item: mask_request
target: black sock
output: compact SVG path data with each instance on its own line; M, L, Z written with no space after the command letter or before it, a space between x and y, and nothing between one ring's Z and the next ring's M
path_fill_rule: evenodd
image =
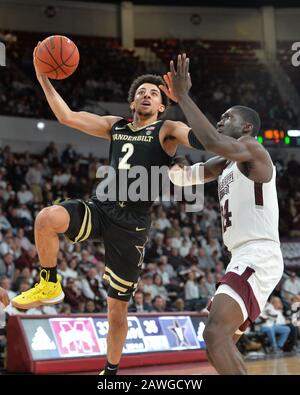
M48 274L49 272L49 277L48 281L51 282L52 282L56 283L57 281L57 268L56 266L54 267L49 268L43 267L42 270L46 270L47 272ZM44 276L43 277L44 279Z
M116 364L118 365L114 365L112 364L107 361L104 369L104 375L116 375L118 370L118 366L120 365Z

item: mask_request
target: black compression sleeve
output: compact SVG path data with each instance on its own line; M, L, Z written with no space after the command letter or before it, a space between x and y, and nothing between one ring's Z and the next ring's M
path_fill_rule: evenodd
M196 137L191 129L188 134L188 137L189 143L193 148L201 150L205 150L205 149L198 139Z

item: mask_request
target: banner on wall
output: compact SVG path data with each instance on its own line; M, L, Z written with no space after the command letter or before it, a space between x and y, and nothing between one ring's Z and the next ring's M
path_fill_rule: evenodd
M34 319L28 318L21 319L25 334L33 360L40 360L89 357L106 355L106 337L108 329L107 317L71 317L39 318ZM159 316L128 316L128 333L122 354L160 352L186 350L196 350L205 349L205 344L203 338L203 332L205 325L206 317L200 316L177 316L165 315Z

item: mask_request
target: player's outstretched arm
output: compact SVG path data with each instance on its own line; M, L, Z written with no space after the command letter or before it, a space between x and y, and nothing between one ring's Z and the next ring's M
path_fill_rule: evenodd
M175 161L175 165L170 168L169 173L169 177L172 182L178 186L188 186L206 183L216 180L223 170L227 161L224 157L216 156L211 158L204 163L197 163L191 166L186 164L186 162L181 160L179 161Z
M55 89L49 80L47 76L43 74L39 74L35 61L35 55L36 47L33 54L33 61L37 78L44 92L50 106L58 121L63 124L94 136L104 138L110 140L110 131L113 124L122 118L113 116L101 116L83 111L77 112L71 110L67 104Z
M189 70L189 60L185 54L178 56L177 70L175 70L174 62L170 61L170 71L164 78L168 87L161 88L171 99L178 102L188 121L189 126L192 128L194 134L206 150L233 161L250 161L258 155L263 155L263 149L260 144L255 141L249 142L242 142L230 137L220 134L196 105L189 95L189 91L192 85Z

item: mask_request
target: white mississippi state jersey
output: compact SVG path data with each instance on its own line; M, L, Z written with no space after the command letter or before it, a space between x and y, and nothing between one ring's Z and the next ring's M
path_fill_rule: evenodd
M257 183L249 179L238 169L237 162L231 162L223 171L218 180L218 191L222 217L222 227L224 243L227 247L229 251L247 242L252 241L265 239L274 241L279 243L278 225L279 217L279 213L276 188L276 169L273 165L273 170L272 179L266 183Z

